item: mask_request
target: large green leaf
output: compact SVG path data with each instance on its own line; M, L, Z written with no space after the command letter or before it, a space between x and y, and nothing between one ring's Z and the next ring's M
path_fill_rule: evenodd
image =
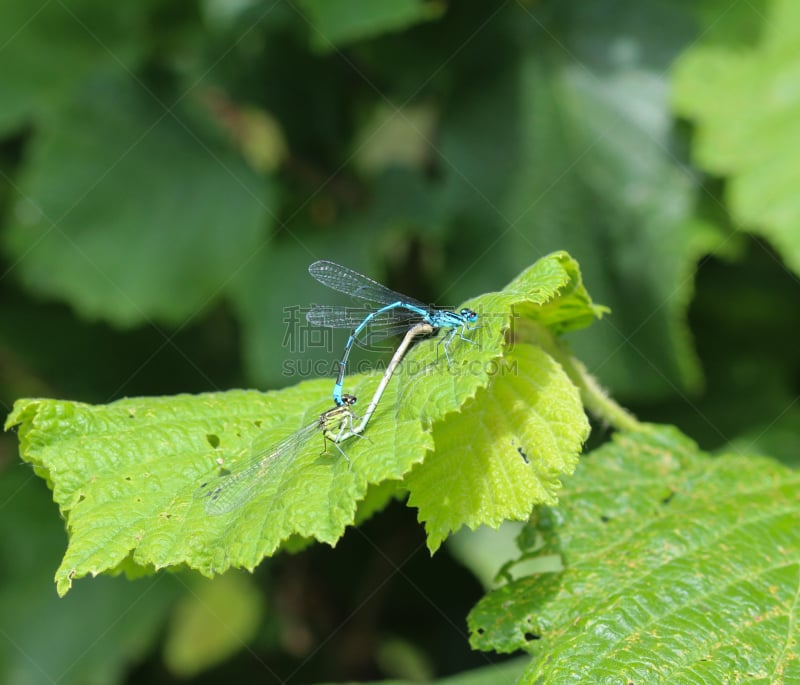
M0 5L0 61L4 66L0 71L0 134L45 118L50 110L69 97L90 73L110 69L122 72L135 66L144 45L143 27L148 3L142 2L109 5L91 0L73 0L58 2L47 0L4 0Z
M37 401L21 402L9 421L24 421L20 436L23 451L53 486L53 497L69 520L70 544L57 575L59 591L66 592L73 577L126 567L129 561L140 567L158 568L184 563L210 576L234 565L252 568L293 532L333 544L351 519L363 482L343 459L321 454L323 445L321 436L267 475L257 496L233 516L209 516L205 511L205 498L195 496L201 484L214 477L220 457L228 468L290 434L329 405L329 401L309 403L309 397L325 398L328 385L318 381L301 384L281 393L232 392L184 397L125 400L99 407L67 402Z
M507 290L475 298L471 304L485 316L479 345L455 338L450 353L458 358L448 363L435 339L420 344L411 351L377 409L365 437L346 441L347 461L331 447L322 455L323 438L312 424L329 405L330 382L322 380L308 381L279 392L232 391L205 395L127 399L102 406L55 400L19 400L5 427L18 426L22 455L53 488L53 497L67 521L70 543L56 577L59 593L67 592L74 578L106 571L129 571L185 565L212 576L233 566L251 569L288 539L312 538L332 545L355 520L357 503L365 497L369 486L403 478L436 446L431 474L421 468L407 485L429 525L430 546L435 549L448 532L462 525L497 524L506 516L522 517L535 502L552 502L559 473L571 472L587 428L577 392L555 362L542 350L522 341L509 354L511 376L494 380L490 362L501 358L515 305L534 319L538 302L547 320L560 300L567 311L553 323L555 333L572 320L583 326L602 311L591 303L582 286L576 264L563 252L544 258L516 279ZM502 448L495 451L497 460L512 458L517 473L530 473L517 490L515 507L479 500L453 517L445 501L430 501L416 489L455 457L463 441L458 427L464 419L486 427L486 440L501 440ZM229 471L242 472L251 461L272 453L273 446L304 425L312 438L280 459L267 459L266 466L229 481L247 485L217 511L199 491L213 492ZM382 374L348 376L346 389L363 399L370 398ZM480 462L463 471L472 488ZM487 417L484 405L496 405L493 415ZM447 428L449 421L457 422L454 431ZM479 395L488 386L489 398Z
M794 271L800 273L800 200L796 191L800 180L800 171L796 162L800 149L800 97L797 86L800 76L800 57L797 46L800 35L800 5L790 0L772 0L768 8L760 44L749 49L700 44L687 51L674 70L674 103L677 111L694 122L697 128L693 152L698 164L715 174L728 177L727 198L733 218L742 229L759 233L769 239ZM750 8L754 22L763 19L757 7Z
M505 652L524 649L537 656L520 683L545 683L622 681L655 683L794 682L800 675L797 630L800 570L800 475L769 459L732 455L710 458L673 428L648 426L638 432L618 434L611 443L590 454L563 491L558 509L543 509L519 539L525 560L560 555L564 571L524 576L489 594L473 610L469 619L474 647Z
M54 110L40 126L20 178L14 220L3 237L6 252L14 261L13 273L34 293L64 300L88 317L101 317L120 325L130 325L156 319L182 323L219 297L233 274L247 263L262 240L270 215L269 180L259 177L203 124L180 103L168 107L129 74L123 78L95 78L86 83L67 106Z
M410 492L409 505L419 508L419 519L425 522L429 548L434 551L450 533L464 524L474 529L481 525L497 527L507 519L526 520L537 503L556 503L561 475L572 473L589 430L578 391L555 360L538 347L520 344L496 366L497 372L488 388L480 390L462 411L434 429L435 453L405 479Z

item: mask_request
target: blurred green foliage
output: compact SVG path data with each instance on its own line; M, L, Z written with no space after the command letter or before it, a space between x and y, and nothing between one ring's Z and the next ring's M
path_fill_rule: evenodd
M193 392L241 386L274 387L329 373L343 339L301 350L296 336L297 308L329 297L304 272L317 257L340 261L421 299L447 305L500 287L544 253L565 248L579 261L589 293L613 313L571 341L577 354L610 391L642 417L679 425L705 448L760 449L797 464L800 441L798 316L800 141L796 8L791 0L515 1L200 0L178 4L157 0L3 0L0 13L0 400L7 411L16 397L38 395L104 403L125 395ZM441 675L485 662L467 650L463 619L481 587L442 553L408 570L401 563L423 544L412 517L399 508L370 523L363 534L382 544L309 552L285 562L289 568L256 575L268 610L256 636L225 674L271 671L304 682L340 677L406 677L396 659L380 661L378 646L404 640ZM64 603L55 601L50 575L65 544L43 486L19 465L7 436L0 444L0 584L0 680L14 683L119 681L133 662L129 680L170 681L154 643L166 632L171 604L190 590L178 581L89 580ZM373 606L369 591L396 572L388 557L413 579ZM185 674L199 670L174 650L182 638L171 635L168 666ZM198 659L204 666L232 640L227 635ZM352 614L354 623L328 644L326 633Z

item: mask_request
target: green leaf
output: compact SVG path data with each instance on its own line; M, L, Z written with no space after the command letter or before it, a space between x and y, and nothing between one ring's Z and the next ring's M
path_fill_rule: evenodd
M4 0L0 5L0 41L3 63L8 66L0 70L0 134L5 134L34 120L46 118L51 109L70 96L89 74L111 69L131 70L140 58L144 43L142 34L147 2L125 3L113 6L91 0L71 0L67 2L51 2L47 0Z
M565 488L558 509L543 509L520 539L524 559L561 555L564 572L529 575L488 594L472 611L469 618L473 647L506 652L524 648L537 656L520 683L606 682L697 683L737 681L789 682L800 676L796 630L800 576L800 499L800 475L766 458L734 456L711 458L699 452L695 444L670 427L647 426L641 432L617 434L612 442L591 454Z
M753 22L765 21L760 44L750 49L699 44L688 50L675 66L673 77L675 110L697 125L693 151L698 164L714 174L728 177L726 196L734 221L743 228L766 237L796 273L800 273L800 204L796 190L800 177L796 162L800 149L800 136L796 122L800 116L800 105L795 86L800 75L800 60L796 48L800 35L800 6L790 0L773 0L764 19L756 7L749 7Z
M466 333L486 336L471 343L456 336L449 351L455 358L448 364L437 339L424 341L411 350L380 402L365 435L343 443L349 462L332 447L323 455L324 440L313 425L329 406L330 380L308 381L279 392L234 391L192 396L126 399L102 406L55 400L19 400L5 427L19 426L20 453L53 488L53 496L67 522L70 543L56 577L58 592L67 592L73 579L108 571L136 574L183 564L210 576L234 566L252 569L289 539L294 547L307 538L333 544L355 520L357 503L364 499L370 486L403 479L436 446L433 469L460 459L465 421L482 424L497 461L511 460L521 486L502 491L501 496L514 492L514 501L493 507L476 499L453 513L442 512L443 502L429 502L415 490L426 481L423 469L406 484L428 523L431 549L459 525L498 524L504 516L522 517L534 502L553 502L560 472L569 472L588 429L576 391L559 367L543 350L522 341L501 360L514 307L519 305L533 321L541 304L541 323L550 321L555 330L584 324L602 312L586 296L575 262L562 252L541 259L503 291L475 298L470 304L485 315L481 328ZM206 510L207 497L197 495L203 485L210 493L228 472L245 469L253 458L261 458L302 426L311 426L310 440L283 458L272 460L247 485L220 516ZM382 373L347 377L347 391L371 399ZM457 492L470 492L481 464L473 462ZM389 497L391 486L362 512L366 516ZM567 312L557 317L552 307L561 299ZM453 413L466 404L466 415Z
M298 0L298 5L305 11L312 45L319 50L327 51L352 42L374 37L386 32L403 30L420 22L429 21L441 15L444 7L438 3L419 0Z
M561 367L541 349L530 345L517 345L498 367L498 373L488 388L480 390L461 412L434 428L435 454L414 470L406 480L410 492L409 505L419 508L419 519L425 522L429 548L434 552L446 537L462 525L475 529L481 524L496 528L507 519L523 520L529 517L535 504L555 504L562 474L572 474L589 429L578 391Z
M726 0L702 0L691 9L697 17L698 23L702 31L702 43L718 43L729 46L751 46L757 42L761 35L765 19L768 13L768 7L772 0L750 0L746 3L737 3L733 5Z
M19 182L19 194L14 211L15 220L3 236L6 253L16 261L14 272L33 293L66 301L88 318L102 317L118 325L131 325L155 319L182 323L219 297L234 272L246 264L258 247L270 213L269 182L259 177L211 133L210 124L201 124L197 113L179 103L169 108L142 84L126 78L93 78L67 105L52 112L37 132Z
M265 475L256 497L233 516L206 515L204 498L194 497L199 486L218 472L217 458L230 468L260 449L266 449L327 409L329 401L309 403L309 397L327 397L329 383L315 380L276 394L239 391L206 395L124 400L96 407L77 403L41 400L19 401L7 425L21 421L20 440L22 453L53 486L53 497L67 519L70 543L56 577L59 593L65 593L74 577L129 568L129 564L145 569L185 564L207 575L223 572L232 565L252 569L287 537L294 533L333 544L352 520L356 502L366 488L365 474L330 453L322 456L323 442L321 436ZM418 444L408 459L419 459L425 452Z
M458 408L467 400L475 397L477 390L484 387L508 362L501 361L506 339L526 341L523 322L538 324L554 335L584 327L602 316L607 308L593 304L583 284L577 262L562 250L541 258L500 291L469 300L459 307L468 307L478 312L479 318L476 329L466 334L473 342L469 344L455 335L450 352L455 358L447 367L447 383L429 383L429 377L445 353L442 344L425 347L426 353L413 357L413 364L405 364L399 373L402 401L425 422L437 421ZM417 398L409 398L413 392Z

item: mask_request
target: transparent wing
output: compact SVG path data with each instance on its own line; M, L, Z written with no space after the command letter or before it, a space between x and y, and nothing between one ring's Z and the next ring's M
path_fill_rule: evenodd
M361 274L348 268L327 260L321 260L310 264L309 269L310 275L327 287L363 300L385 305L401 301L427 310L427 305L405 295L400 294Z
M324 327L354 329L368 316L375 310L362 307L354 307L319 305L312 305L306 315L306 319L310 324ZM396 310L389 310L386 314L394 312Z
M205 499L205 511L210 515L218 515L233 511L245 504L255 495L261 482L277 461L292 458L300 447L316 436L322 437L327 431L334 432L352 424L354 415L348 406L337 406L325 412L313 422L305 426L270 448L258 451L238 465L229 473L212 478L202 484L195 492L195 498ZM343 452L337 444L338 451Z
M213 516L234 511L249 501L254 494L259 484L269 471L271 464L283 458L289 458L311 437L319 431L319 420L307 425L269 449L260 451L247 458L229 473L211 478L200 486L195 493L195 498L205 499L205 512Z
M374 317L358 337L359 344L366 345L373 344L393 335L405 334L409 328L420 321L420 316L409 310L399 308L386 311ZM373 310L362 308L350 308L339 306L331 306L313 305L306 315L308 322L314 325L332 328L344 328L352 330L359 326L363 321Z

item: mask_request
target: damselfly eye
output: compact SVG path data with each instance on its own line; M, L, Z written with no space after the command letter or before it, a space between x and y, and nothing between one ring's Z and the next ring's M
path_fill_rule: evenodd
M463 308L460 312L461 316L468 320L470 322L476 321L478 317L475 311L467 308Z

